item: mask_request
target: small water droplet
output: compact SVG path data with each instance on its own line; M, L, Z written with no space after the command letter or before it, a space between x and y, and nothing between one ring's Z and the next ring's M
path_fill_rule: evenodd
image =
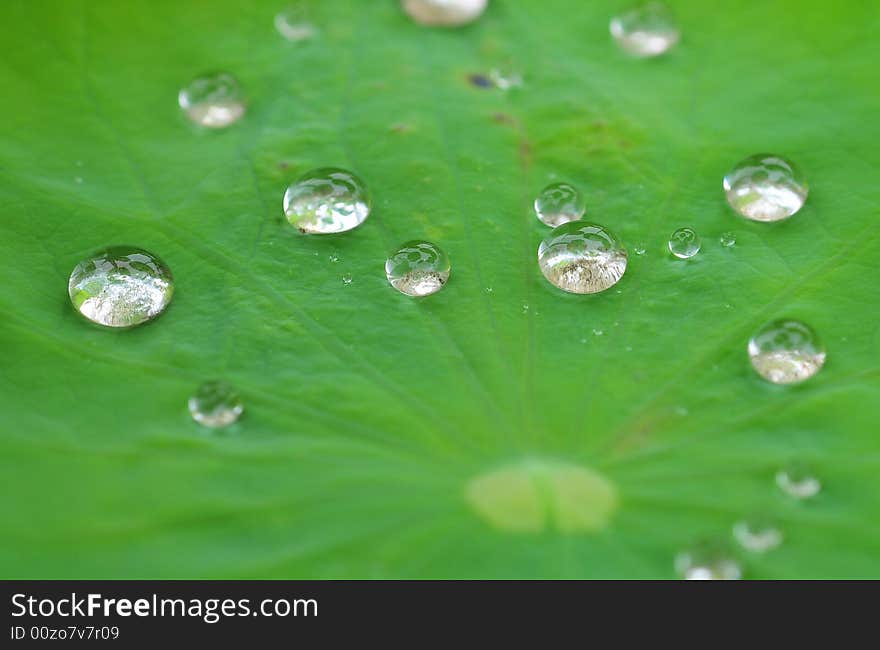
M421 240L415 240L404 243L400 248L390 255L385 265L386 275L390 284L400 292L410 296L420 297L436 293L447 283L451 270L450 261L446 253L433 243Z
M730 247L734 246L736 242L736 238L733 232L726 232L721 235L720 240L720 244L724 247Z
M530 306L527 304L523 304L522 307L522 313L528 313L530 309Z
M753 335L748 344L748 352L753 368L763 378L775 384L790 384L803 382L816 374L823 366L826 356L825 348L818 336L807 324L793 320L777 320L766 325Z
M231 125L244 115L246 108L243 95L235 78L227 73L219 73L196 78L179 91L178 99L180 107L194 123L211 128L222 128Z
M83 182L83 178L79 176L78 176L74 178L75 183L78 184L82 184Z
M604 334L603 330L599 329L593 329L592 331L595 336L601 336Z
M495 290L491 287L487 287L486 286L485 291L488 294L492 294L494 291Z
M675 558L675 569L682 578L688 580L739 580L743 574L738 562L723 549L709 545L707 546L699 546L681 553Z
M646 254L647 250L645 244L641 242L640 242L634 247L634 251L636 255L642 256Z
M274 20L275 28L282 37L291 42L298 42L312 38L317 34L317 30L315 26L307 20L307 13L303 7L299 6L293 6L285 9L276 14Z
M493 85L500 90L507 91L513 88L520 88L523 84L523 79L521 74L511 70L495 68L490 71L489 77Z
M670 236L668 243L669 251L676 257L680 259L688 259L693 257L700 251L701 243L701 238L693 229L685 227L675 230Z
M611 19L610 32L621 48L630 54L639 57L653 57L663 54L676 44L680 37L680 31L673 15L665 4L658 2L650 2Z
M75 266L69 278L69 296L74 307L85 317L95 323L108 327L130 327L152 320L166 309L173 295L174 285L170 269L156 256L139 248L121 246L105 249L82 261Z
M539 194L534 202L534 210L539 220L548 226L555 227L568 222L579 220L585 212L585 199L578 189L569 183L559 182L547 185Z
M353 279L351 273L347 273L343 274L342 279L343 284L347 286L352 284Z
M330 262L335 263L336 263L339 261L339 257L335 254L331 254L329 257Z
M723 186L728 203L737 213L751 220L762 222L773 222L785 219L797 213L805 203L808 193L808 186L802 173L794 163L780 156L771 154L756 154L738 162L723 180Z
M633 348L632 346L626 346L625 349L626 352L632 352Z
M288 221L302 232L312 234L325 234L338 233L350 230L362 224L370 214L371 206L370 198L365 184L357 175L344 169L334 168L319 168L308 172L286 189L283 199L283 210Z
M213 428L227 427L237 421L243 412L243 403L237 391L227 383L220 381L209 381L202 384L188 401L188 408L193 419L201 425Z
M402 0L403 9L413 20L421 24L430 26L453 27L469 23L477 19L486 9L489 0Z
M761 521L742 520L733 525L733 537L744 549L756 553L763 553L776 548L783 542L783 536L782 531L770 523Z
M571 293L585 294L601 292L611 287L621 279L627 267L627 253L618 237L602 226L584 221L573 221L558 226L541 243L538 250L539 267L547 280L556 287Z
M795 464L778 471L775 476L775 481L778 487L786 494L797 499L808 499L817 495L821 490L822 486L821 481L806 468Z

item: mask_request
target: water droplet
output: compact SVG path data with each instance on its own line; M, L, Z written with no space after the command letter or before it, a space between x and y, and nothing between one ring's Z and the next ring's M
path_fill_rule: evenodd
M710 546L699 546L693 549L682 552L675 559L675 569L682 578L688 580L739 580L743 574L738 562L723 549Z
M571 184L561 182L548 185L540 192L534 202L534 209L539 220L548 226L555 227L568 222L579 220L585 212L585 201L583 195Z
M331 254L329 257L330 262L335 263L336 263L339 261L339 257L335 254Z
M196 78L179 91L178 99L180 107L194 123L211 128L222 128L231 125L244 115L246 108L242 93L235 78L225 72Z
M592 331L595 336L601 336L604 334L603 330L599 329L593 329Z
M733 535L735 540L746 550L757 553L763 553L776 548L783 542L783 534L779 529L768 522L743 520L736 523L733 527Z
M756 154L739 162L723 179L723 186L728 202L737 213L751 220L762 222L773 222L785 219L797 213L805 203L808 193L808 186L801 171L790 161L780 156L769 154Z
M371 204L366 186L358 176L346 170L337 168L319 168L308 172L287 188L283 198L283 210L288 221L303 233L316 234L338 233L350 230L362 224L370 214Z
M506 91L515 88L520 88L523 84L523 79L521 74L510 70L496 68L490 71L489 77L493 85L500 90Z
M387 259L385 267L386 275L390 284L401 293L418 297L430 295L440 290L448 280L451 270L449 257L435 244L421 240L414 240L405 243Z
M805 468L798 465L793 465L776 472L775 481L778 487L789 496L799 499L806 499L814 497L820 492L822 487L821 481Z
M313 37L317 34L317 30L315 26L306 20L306 12L303 7L293 6L285 9L276 14L274 20L275 27L279 34L287 40L293 42L297 42L309 39Z
M406 13L415 21L421 24L431 26L454 27L469 23L477 19L485 10L488 4L488 0L402 0L402 5Z
M495 290L491 287L487 287L486 286L485 291L488 294L492 294L494 291Z
M527 304L523 304L522 307L522 313L525 314L529 312L530 308L531 307Z
M78 176L74 178L75 183L78 184L82 184L83 182L83 178L79 176Z
M74 267L69 279L69 296L74 307L84 316L91 321L107 327L131 327L153 319L166 309L172 298L174 287L171 271L157 256L138 248L121 246L105 249L82 261Z
M641 256L646 254L647 250L645 244L641 242L639 242L634 248L634 250L635 254Z
M825 348L818 336L810 327L801 322L793 320L777 320L766 325L753 335L748 344L748 352L753 368L763 378L775 384L791 384L805 381L817 373L824 364L826 356Z
M352 284L353 279L351 274L350 273L347 273L343 274L342 279L343 284L347 286Z
M558 226L541 243L538 250L539 267L547 280L556 287L571 293L585 294L601 292L611 287L621 279L627 267L627 252L618 237L602 226L584 221L573 221Z
M209 381L202 384L188 402L188 407L192 417L199 424L213 428L225 427L237 421L243 412L243 403L237 391L227 383L220 381Z
M666 5L659 2L651 2L612 18L610 25L610 32L620 47L630 54L639 57L651 57L663 54L678 42L681 34L674 17Z
M736 242L736 238L734 233L728 231L723 233L720 238L720 242L723 247L730 247L734 246Z
M701 238L693 229L684 227L676 230L670 235L668 243L669 251L676 257L680 259L688 259L693 257L700 251L701 243Z

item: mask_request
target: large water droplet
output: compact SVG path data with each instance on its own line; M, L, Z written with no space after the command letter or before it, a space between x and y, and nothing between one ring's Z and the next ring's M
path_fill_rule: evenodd
M775 481L778 487L788 495L797 499L807 499L816 496L821 490L822 486L820 480L807 469L798 465L793 465L778 471L775 477Z
M242 93L236 80L229 73L219 73L196 78L179 91L178 99L180 107L194 123L211 128L221 128L231 125L244 115L246 107Z
M209 381L202 384L188 402L188 407L192 417L198 423L211 428L218 428L228 426L238 420L243 411L243 403L237 391L227 383L220 381Z
M585 212L585 201L583 196L577 188L568 183L561 182L548 185L541 191L535 200L534 207L538 219L548 226L555 227L568 222L579 220Z
M675 230L670 236L668 243L669 251L676 257L680 259L688 259L695 256L700 250L701 246L701 238L693 229L685 227Z
M801 171L790 161L780 156L769 154L756 154L739 162L723 179L723 186L727 200L734 210L746 218L761 222L773 222L788 218L798 212L805 203L808 193L808 186Z
M451 270L451 263L445 252L433 243L421 240L414 240L405 243L387 259L385 267L387 279L394 288L407 295L418 297L430 295L440 290L448 280Z
M744 520L736 523L733 527L733 538L746 550L757 553L763 553L778 547L783 542L783 535L780 529L768 522Z
M369 215L371 208L370 198L365 184L358 176L347 170L336 168L320 168L308 172L287 188L283 198L283 210L288 221L302 232L312 234L327 234L344 232L352 229L364 222Z
M807 324L793 320L777 320L766 325L753 335L748 344L748 353L753 367L761 377L775 384L790 384L802 382L816 374L824 364L826 356L825 348L818 336Z
M274 22L275 28L282 37L291 42L297 42L309 39L316 35L317 30L313 24L307 20L307 12L303 6L291 6L279 12L275 15Z
M122 246L105 249L82 261L75 266L69 278L69 296L74 307L85 317L95 323L109 327L131 327L151 320L163 312L170 302L174 291L174 286L171 271L157 256L138 248Z
M541 243L538 250L539 267L547 280L560 289L571 293L586 294L601 292L611 287L621 279L627 267L627 251L617 236L602 226L584 221L573 221L558 226Z
M710 546L699 546L681 553L675 558L675 568L679 575L686 580L739 580L743 574L738 562L723 549Z
M666 5L659 2L651 2L612 18L610 25L610 32L618 44L629 54L639 57L651 57L663 54L679 41L680 33L674 17Z
M432 26L453 27L469 23L477 19L485 10L488 4L488 0L402 0L402 5L407 14L414 20L420 24Z

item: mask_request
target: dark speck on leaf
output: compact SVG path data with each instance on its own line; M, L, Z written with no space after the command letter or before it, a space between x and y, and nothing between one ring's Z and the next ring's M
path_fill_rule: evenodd
M490 88L494 85L491 80L486 75L476 73L469 75L468 79L470 83L474 86L485 89Z

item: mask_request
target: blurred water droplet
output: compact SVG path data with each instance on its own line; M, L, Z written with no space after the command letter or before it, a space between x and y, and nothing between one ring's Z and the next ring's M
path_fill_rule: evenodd
M77 184L82 184L83 182L83 178L79 176L78 176L74 178L74 182Z
M191 121L202 126L213 128L222 128L231 125L244 115L246 108L243 96L237 81L229 73L219 73L196 78L178 92L179 105Z
M808 186L802 173L794 163L780 156L771 154L756 154L738 162L723 180L723 186L728 202L737 213L751 220L762 222L772 222L785 219L797 213L805 203L808 193Z
M511 70L495 68L490 71L489 77L493 85L497 88L504 91L516 88L522 87L523 83L523 79L521 74Z
M733 527L733 535L735 540L746 550L757 553L763 553L776 548L783 542L783 535L781 530L767 522L743 520L736 523Z
M680 259L688 259L693 257L700 251L701 243L701 238L693 229L684 227L678 229L671 234L668 243L669 251L676 257Z
M275 28L282 37L291 42L298 42L312 38L317 34L317 28L307 20L307 12L303 6L291 6L281 11L275 15L274 22Z
M547 185L539 194L534 202L535 213L540 221L548 226L555 227L568 222L579 220L585 212L585 199L578 189L568 183L560 182Z
M351 172L340 168L320 168L309 171L288 187L283 198L283 210L288 221L302 232L310 234L330 234L348 231L362 224L370 214L371 206L370 198L365 184L358 176Z
M209 381L202 384L188 401L188 408L193 419L201 425L213 428L218 428L228 426L238 420L243 411L243 403L237 391L227 383L220 381Z
M634 248L634 250L635 254L641 256L645 255L647 251L645 244L641 242L638 242Z
M665 4L658 2L651 2L634 9L613 18L610 23L610 32L620 47L630 54L639 57L654 57L664 53L677 43L680 37L680 31L673 15Z
M743 574L738 562L723 549L710 546L699 546L681 553L675 558L675 569L682 578L688 580L739 580Z
M495 290L491 287L486 287L485 290L486 293L489 294L493 293L494 291Z
M174 291L174 283L170 269L156 256L139 248L120 246L103 250L77 264L70 275L68 288L71 302L82 315L94 323L108 327L131 327L151 320L163 312L170 302Z
M720 238L720 242L723 247L731 247L735 245L736 239L734 233L730 232L724 232Z
M343 274L342 279L343 284L347 286L352 284L353 279L351 274L350 273L347 273Z
M820 480L807 469L798 465L793 465L778 471L775 477L775 481L778 487L789 496L799 499L807 499L816 496L821 490L822 486Z
M777 320L766 325L753 335L748 344L748 353L752 366L761 377L774 384L791 384L803 382L818 373L826 359L825 347L815 332L807 324L793 320Z
M601 336L604 334L603 330L599 329L593 329L592 331L595 336Z
M339 257L335 254L331 254L329 257L330 262L335 263L336 263L339 261Z
M450 260L445 252L433 243L421 240L415 240L404 243L400 248L390 255L385 265L386 275L390 284L400 292L410 296L420 297L436 293L447 283L451 270Z
M406 13L415 21L421 24L430 26L453 27L469 23L477 19L485 10L488 4L488 0L402 0L402 5Z
M627 267L627 253L618 237L602 226L584 221L573 221L558 226L541 243L538 250L539 268L550 283L566 292L584 294L601 292L611 287L621 279Z

